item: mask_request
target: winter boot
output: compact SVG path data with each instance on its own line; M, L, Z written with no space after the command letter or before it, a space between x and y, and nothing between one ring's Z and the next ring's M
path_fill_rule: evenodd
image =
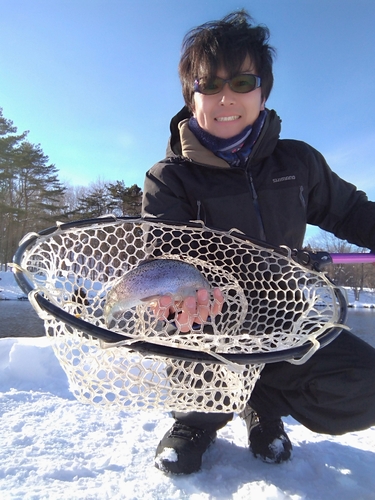
M216 432L209 432L205 430L188 426L176 420L172 428L168 431L160 442L157 448L155 458L155 466L164 472L175 474L189 474L197 471L201 468L202 456L207 449L214 441L216 437Z
M292 450L292 445L284 429L283 421L280 418L268 419L262 416L258 416L256 413L248 404L240 416L245 420L247 428L250 449L255 457L259 458L267 463L274 463L278 464L286 461L291 458Z

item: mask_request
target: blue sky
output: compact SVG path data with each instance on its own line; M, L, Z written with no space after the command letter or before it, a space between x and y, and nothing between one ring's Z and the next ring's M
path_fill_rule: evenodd
M124 180L127 186L137 183L142 188L145 171L164 156L171 116L183 105L177 71L182 38L190 28L207 21L220 18L235 9L245 7L258 23L267 24L271 31L271 41L278 53L274 66L275 86L268 103L282 117L282 137L304 140L322 152L333 170L365 191L375 201L375 1L369 0L211 0L0 0L0 103L5 117L13 121L19 132L29 130L29 141L40 145L58 169L61 180L76 185L87 185L99 179L106 181Z

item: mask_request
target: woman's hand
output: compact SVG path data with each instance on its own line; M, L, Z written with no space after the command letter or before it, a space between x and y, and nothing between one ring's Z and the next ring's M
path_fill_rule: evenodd
M209 292L205 289L201 289L197 291L196 296L188 296L183 301L175 302L171 296L167 295L160 297L153 309L155 315L160 319L167 319L171 314L175 314L175 321L177 326L181 332L186 333L193 329L193 324L204 324L210 316L212 318L221 312L224 301L223 295L219 288L213 288L213 300L211 303Z

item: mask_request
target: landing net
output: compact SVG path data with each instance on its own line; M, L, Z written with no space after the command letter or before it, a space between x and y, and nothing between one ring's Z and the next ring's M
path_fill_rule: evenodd
M242 412L265 363L277 361L304 362L319 346L320 339L330 335L330 340L339 334L343 326L343 304L337 288L322 274L308 269L295 262L289 249L267 247L254 243L237 231L224 232L208 228L200 223L181 224L165 221L109 217L60 225L39 233L26 235L14 259L16 278L45 324L46 335L50 337L55 353L67 375L74 395L84 403L139 410L151 409L211 412ZM184 334L175 316L161 320L146 303L125 310L108 328L103 312L108 293L118 280L145 260L149 258L182 260L195 266L212 286L220 288L225 300L222 313Z

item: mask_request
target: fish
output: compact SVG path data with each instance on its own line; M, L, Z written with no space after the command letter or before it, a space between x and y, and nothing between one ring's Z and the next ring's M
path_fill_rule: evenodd
M186 262L170 259L155 259L145 261L129 271L114 285L108 294L104 308L104 315L107 326L114 320L118 320L122 316L124 312L141 304L146 305L156 301L160 296L167 295L171 295L176 302L184 300L188 296L195 295L196 291L200 289L205 289L209 291L211 288L209 282L195 266Z

